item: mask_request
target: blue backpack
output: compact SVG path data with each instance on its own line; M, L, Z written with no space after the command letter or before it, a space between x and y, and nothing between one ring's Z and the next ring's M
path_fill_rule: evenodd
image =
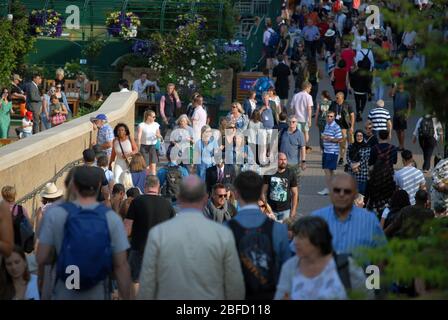
M113 268L111 241L106 217L106 213L111 209L101 204L94 209L84 209L70 202L66 202L60 205L64 209L69 212L65 224L64 235L61 249L57 261L57 278L65 281L70 274L66 274L66 268L71 265L75 265L79 268L80 280L80 290L86 290L91 288L108 277Z
M268 42L270 47L277 47L279 43L280 39L280 37L278 33L274 31L270 31L271 34L269 38L269 42Z

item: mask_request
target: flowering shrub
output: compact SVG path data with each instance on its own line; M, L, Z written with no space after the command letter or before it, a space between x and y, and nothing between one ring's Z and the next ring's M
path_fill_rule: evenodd
M106 20L106 24L109 35L116 37L121 37L126 39L133 38L137 37L137 29L141 24L140 20L138 16L131 12L125 13L120 11L116 11L109 14Z
M74 61L70 61L72 62L66 62L64 69L65 78L68 79L75 79L76 75L81 71L82 71L81 66L80 64Z
M132 47L132 53L136 54L140 56L147 57L151 56L153 48L153 45L151 41L149 40L135 40L135 41Z
M63 20L61 14L52 9L47 10L41 9L43 10L33 10L29 16L29 20L30 30L32 35L36 35L52 37L60 37L62 33Z
M158 49L149 60L149 66L154 70L159 71L161 84L165 85L168 83L175 83L188 94L187 92L199 91L204 95L210 95L218 87L216 67L217 54L214 46L211 42L206 42L200 22L202 19L182 25L174 36L157 34L153 35L154 46Z

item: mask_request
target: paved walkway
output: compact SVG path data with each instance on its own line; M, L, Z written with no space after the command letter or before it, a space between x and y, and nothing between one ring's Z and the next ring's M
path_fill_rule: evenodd
M317 209L330 204L328 196L321 196L316 193L325 187L325 177L321 165L321 155L319 145L319 135L318 130L314 124L310 131L310 137L312 149L311 153L307 155L307 169L302 176L302 187L300 191L300 195L298 213L306 215ZM406 135L405 147L413 152L419 169L421 169L423 162L422 152L418 144L412 144L412 133L415 127L416 123L422 112L422 108L418 105L412 116L408 122L408 128ZM319 92L317 96L319 101L320 93L324 90L328 90L333 96L333 89L327 76L319 84ZM375 105L375 101L367 103L363 116L364 121L367 120L368 113ZM392 113L392 99L388 96L384 97L386 108ZM354 108L355 104L353 95L349 95L347 100ZM393 145L399 145L394 131L392 141ZM360 122L356 124L356 129L363 129L364 122ZM398 160L396 168L402 168L401 156ZM325 70L323 61L319 63L321 70ZM343 171L343 167L339 166L337 171ZM430 180L430 173L426 177L428 183Z

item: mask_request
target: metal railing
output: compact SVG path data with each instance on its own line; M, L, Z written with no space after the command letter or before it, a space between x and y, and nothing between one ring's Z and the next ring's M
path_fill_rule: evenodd
M106 19L109 13L116 11L129 12L133 12L140 18L141 24L139 28L139 33L164 32L174 32L177 26L175 20L179 15L189 13L195 13L203 15L207 18L207 32L220 35L223 29L224 9L224 0L216 0L203 2L175 0L92 0L22 0L22 4L26 7L28 11L43 9L53 9L60 13L64 19L68 17L66 10L67 6L74 5L80 9L80 29L68 29L64 28L63 34L70 37L71 40L85 40L90 37L102 38L109 38L106 25ZM8 12L9 0L0 0L0 12Z

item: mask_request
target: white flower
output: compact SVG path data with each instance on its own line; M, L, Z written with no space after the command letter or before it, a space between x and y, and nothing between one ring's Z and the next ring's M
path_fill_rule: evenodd
M204 49L200 49L200 53L204 53L206 51Z
M204 57L206 56L202 55L201 58L203 60L206 58Z
M212 62L210 61L209 60L207 64L210 65L211 65Z
M182 70L183 72L184 68L183 65L182 67L181 65L180 70Z
M216 85L214 84L213 83L212 88L216 88Z
M205 83L206 81L205 80L201 80L201 83Z
M191 64L193 67L196 63L196 60L195 59L191 59Z
M197 40L196 43L196 45L199 45L199 40Z
M180 85L184 85L184 80L180 80L179 83Z

